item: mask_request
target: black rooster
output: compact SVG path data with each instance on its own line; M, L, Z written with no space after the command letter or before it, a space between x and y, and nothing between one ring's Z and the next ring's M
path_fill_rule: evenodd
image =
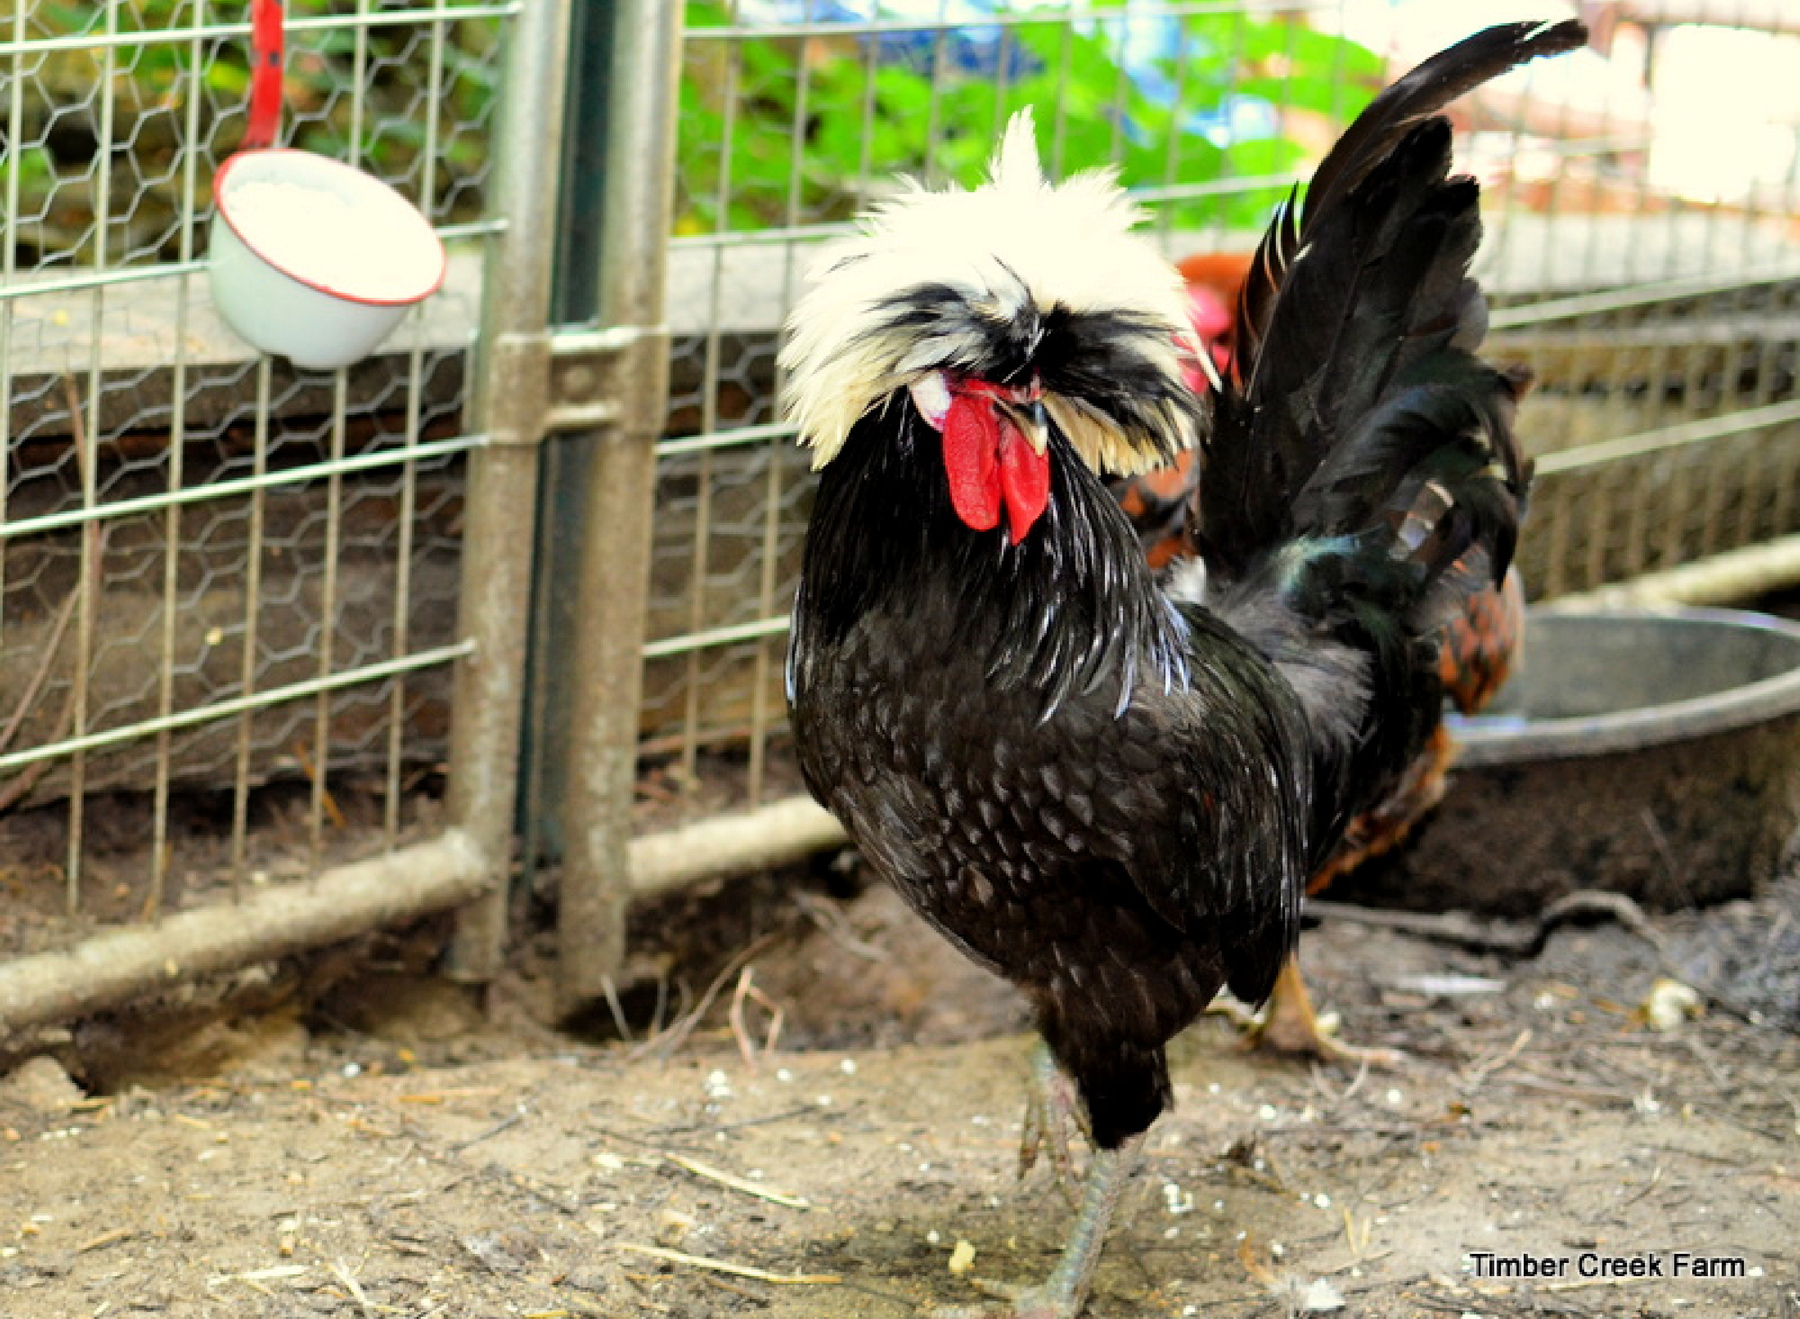
M1529 475L1509 428L1520 380L1477 359L1486 307L1466 271L1479 237L1476 184L1448 177L1451 141L1442 103L1522 61L1579 45L1586 33L1573 23L1495 27L1439 55L1386 91L1350 128L1317 172L1303 212L1284 206L1260 248L1238 312L1239 344L1213 416L1183 378L1199 359L1178 274L1132 227L1139 215L1106 173L1044 183L1027 112L1010 124L987 186L971 192L910 190L872 213L859 237L829 259L789 321L787 406L821 471L790 636L787 693L806 783L911 905L972 957L1024 989L1050 1052L1078 1090L1096 1151L1072 1239L1048 1281L1015 1296L1015 1315L1070 1319L1084 1304L1109 1218L1144 1132L1171 1099L1164 1047L1227 984L1244 1001L1261 1001L1293 947L1302 889L1358 813L1384 797L1433 732L1441 702L1433 635L1471 592L1505 574ZM1203 561L1161 585L1100 474L1144 469L1200 441Z

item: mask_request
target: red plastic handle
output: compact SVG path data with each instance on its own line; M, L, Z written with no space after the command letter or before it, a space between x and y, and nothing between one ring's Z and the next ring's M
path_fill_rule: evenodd
M282 0L251 0L252 37L252 67L249 121L241 146L245 149L264 148L274 145L279 125L283 88L284 41L284 20Z

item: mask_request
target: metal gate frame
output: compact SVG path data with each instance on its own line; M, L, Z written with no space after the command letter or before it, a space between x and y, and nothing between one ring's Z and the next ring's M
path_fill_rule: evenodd
M547 326L551 252L570 0L519 0L505 10L504 100L494 140L498 169L490 190L480 332L472 353L473 389L464 420L469 457L453 696L446 826L439 836L372 858L320 871L310 879L245 891L237 901L164 915L153 924L109 929L69 948L0 962L0 1045L17 1050L41 1027L127 1004L135 997L192 978L229 971L462 905L451 970L469 979L488 979L497 971L504 933L504 891L510 863L531 561L530 540L517 532L533 515L551 372Z

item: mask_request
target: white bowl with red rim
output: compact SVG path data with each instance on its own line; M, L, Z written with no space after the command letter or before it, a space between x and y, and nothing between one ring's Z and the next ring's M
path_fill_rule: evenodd
M272 148L237 152L220 166L213 180L215 210L210 231L210 275L214 302L227 323L252 345L308 369L334 369L360 360L376 348L411 308L441 287L448 263L443 243L417 208L388 184L347 164L311 152Z

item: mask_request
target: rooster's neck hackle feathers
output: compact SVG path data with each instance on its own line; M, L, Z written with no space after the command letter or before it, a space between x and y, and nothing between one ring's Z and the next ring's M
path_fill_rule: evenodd
M1183 366L1198 354L1179 275L1149 240L1133 231L1143 215L1108 170L1086 171L1054 185L1041 174L1031 111L1013 116L990 167L989 181L979 188L930 191L912 181L862 219L858 235L828 250L812 273L814 285L791 314L781 364L787 373L783 404L821 468L835 457L858 420L875 409L907 406L903 391L934 371L1012 385L1040 376L1047 413L1095 470L1131 472L1162 462L1196 441L1201 409L1183 380Z

